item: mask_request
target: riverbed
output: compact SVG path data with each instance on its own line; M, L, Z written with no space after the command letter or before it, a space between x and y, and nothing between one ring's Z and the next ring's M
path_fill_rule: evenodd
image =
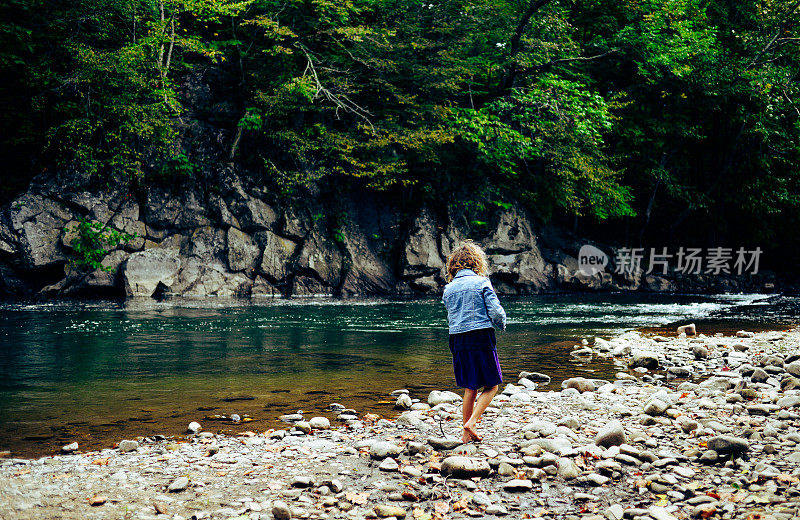
M299 409L323 415L331 402L343 402L362 411L387 416L395 415L388 392L404 387L419 395L434 388L455 390L448 351L445 310L437 298L420 300L281 300L261 305L164 305L141 309L107 303L5 304L0 309L0 451L9 450L13 456L38 456L55 452L63 445L77 440L83 449L108 447L120 439L153 434L182 434L189 421L199 420L212 432L232 431L231 414L238 414L255 432L280 425L279 416ZM534 370L551 375L550 389L558 389L563 379L576 376L611 379L621 366L607 358L582 359L568 355L577 340L615 334L625 330L655 328L669 334L675 325L694 321L702 332L781 328L798 320L798 298L751 295L696 296L692 295L605 294L541 296L502 299L509 316L508 332L498 334L498 353L509 382L522 370Z

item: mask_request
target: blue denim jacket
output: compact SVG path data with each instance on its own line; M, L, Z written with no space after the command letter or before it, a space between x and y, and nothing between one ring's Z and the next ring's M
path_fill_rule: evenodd
M477 275L473 270L463 269L458 271L451 282L445 286L443 300L448 313L449 334L456 334L478 329L494 327L504 331L506 326L506 315L488 278Z

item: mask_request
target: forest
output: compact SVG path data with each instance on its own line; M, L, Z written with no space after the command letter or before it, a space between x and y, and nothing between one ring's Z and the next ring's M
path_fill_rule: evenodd
M49 172L76 172L99 188L124 185L134 193L154 184L215 186L220 170L233 167L283 202L300 203L308 196L333 199L345 193L377 191L405 206L458 204L471 214L478 231L493 210L520 203L543 222L633 245L756 246L793 255L800 253L800 77L800 1L770 0L468 0L439 2L432 0L8 0L0 3L0 152L4 165L0 201L7 202L37 175Z

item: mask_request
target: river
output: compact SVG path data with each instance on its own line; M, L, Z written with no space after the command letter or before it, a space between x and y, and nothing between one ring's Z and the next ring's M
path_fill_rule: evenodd
M324 410L333 402L387 416L394 414L388 392L407 387L414 397L424 398L431 389L455 389L448 352L445 310L438 299L406 300L325 300L293 299L260 305L162 306L135 309L107 303L7 304L0 306L0 451L10 450L13 456L34 456L55 452L61 445L77 440L82 449L109 447L120 439L152 434L181 435L190 421L197 420L208 430L234 432L279 427L278 415L302 409L310 414L330 415ZM581 338L606 337L632 328L674 331L674 325L695 321L700 332L782 328L798 322L800 304L797 298L756 295L663 295L635 294L552 295L502 299L509 317L508 332L498 334L498 352L507 382L514 382L521 369L547 373L554 379L548 388L557 389L563 379L577 375L610 379L622 367L603 357L588 362L569 357L569 351ZM234 413L253 420L237 425L215 417Z

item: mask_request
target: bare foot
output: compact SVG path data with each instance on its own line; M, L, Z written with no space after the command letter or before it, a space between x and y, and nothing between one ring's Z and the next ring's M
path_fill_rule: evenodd
M482 441L482 437L475 431L474 426L468 423L463 426L464 434L470 438L470 439L478 442ZM464 436L462 434L462 439Z
M466 444L470 442L471 442L472 438L469 433L465 430L463 430L462 435L462 443Z

